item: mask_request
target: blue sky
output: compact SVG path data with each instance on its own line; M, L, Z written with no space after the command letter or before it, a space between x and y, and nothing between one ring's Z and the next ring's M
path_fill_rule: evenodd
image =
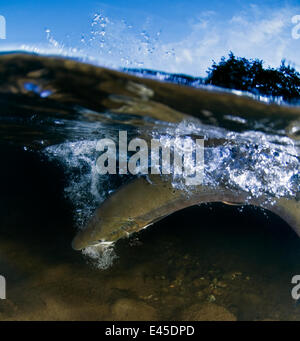
M6 18L6 40L0 40L0 50L22 49L44 53L53 53L92 58L94 62L111 67L127 66L132 67L143 67L196 75L205 75L205 71L213 60L217 61L231 50L238 56L263 59L267 65L278 66L283 57L300 69L300 39L293 39L292 32L296 25L291 18L300 15L300 1L277 0L271 1L212 0L208 1L194 0L136 0L68 1L46 0L42 1L0 0L0 14Z

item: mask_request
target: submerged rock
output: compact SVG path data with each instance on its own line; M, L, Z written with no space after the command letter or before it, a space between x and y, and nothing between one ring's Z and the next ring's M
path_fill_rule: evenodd
M116 301L111 308L111 314L112 320L123 321L153 321L158 320L157 314L155 309L151 306L143 302L136 300L123 298Z
M195 304L190 307L183 312L182 316L182 320L187 321L236 321L236 317L226 309L213 303L207 303L205 304Z

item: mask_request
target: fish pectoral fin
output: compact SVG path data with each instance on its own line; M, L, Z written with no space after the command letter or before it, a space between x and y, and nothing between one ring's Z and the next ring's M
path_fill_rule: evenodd
M223 201L221 202L227 205L236 206L241 206L245 204L241 202L241 203L232 202L228 201Z
M148 225L152 225L161 220L172 214L172 212L170 213L157 218L150 222L152 223Z
M162 216L155 219L150 222L144 222L140 221L139 224L139 225L143 227L140 228L140 230L145 229L150 226L163 219L171 214L172 213L168 214Z

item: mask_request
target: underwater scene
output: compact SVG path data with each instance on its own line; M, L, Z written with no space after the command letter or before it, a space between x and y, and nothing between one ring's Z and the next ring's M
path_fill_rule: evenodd
M75 1L71 11L74 27L59 15L67 7L55 1L33 6L33 2L16 1L0 7L0 277L0 321L300 321L300 157L300 68L298 56L300 44L300 6L294 1L246 5L234 0L228 3L196 1L155 1L151 4L118 1L98 3ZM26 11L37 19L24 24L24 30L12 28Z

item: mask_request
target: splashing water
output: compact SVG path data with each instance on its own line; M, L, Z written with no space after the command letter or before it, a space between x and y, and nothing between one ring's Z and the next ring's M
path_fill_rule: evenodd
M104 270L112 266L114 261L119 257L116 254L113 246L109 246L100 245L96 246L91 246L86 248L82 251L83 255L84 255L90 259L95 267L99 269Z
M191 140L190 135L203 133L207 139L217 135L227 139L225 143L219 146L205 148L204 153L205 166L203 184L212 187L224 186L225 188L245 191L249 194L247 199L250 203L252 199L264 197L265 202L273 204L276 198L285 197L295 197L299 189L299 160L294 142L288 138L254 132L234 133L222 130L218 131L199 125L193 125L182 122L179 126L167 128L168 135L164 135L166 131L150 133L151 137L159 138L160 143L165 146L176 145L182 147L185 140ZM81 227L91 218L93 212L106 197L110 193L107 189L107 181L112 185L112 181L108 176L98 175L96 168L97 153L96 148L97 141L82 141L45 148L45 152L49 155L64 161L65 168L69 174L70 183L66 190L67 197L75 204L77 220ZM86 256L91 257L99 268L109 267L116 258L113 247L91 246L83 252ZM177 176L172 175L173 179L173 186L192 194L193 188L186 185L183 176ZM73 169L77 169L77 176L72 176ZM195 166L188 164L188 168Z
M155 137L165 146L175 143L179 147L184 140L189 141L191 146L196 138L204 138L204 172L203 183L214 188L224 187L230 190L247 192L249 202L254 198L271 202L281 197L290 198L298 197L299 189L299 141L297 133L299 127L297 109L283 106L273 107L254 101L242 96L232 97L224 92L196 89L189 87L176 87L172 84L147 80L66 60L25 55L25 56L2 56L0 67L5 70L0 92L2 102L1 123L5 128L5 132L1 135L2 141L18 144L27 149L38 148L51 160L58 160L63 166L68 179L64 193L74 205L76 225L80 228L84 227L94 211L107 196L132 176L119 176L99 175L96 168L96 161L99 156L96 146L100 138L109 138L117 142L119 130L129 131L128 138L141 137L148 141ZM188 192L193 190L181 178L173 178L173 185ZM105 29L110 23L100 17L95 19L95 28ZM107 250L106 256L112 252ZM193 167L192 163L187 167Z
M39 46L22 45L21 49L31 52L54 55L52 54L67 56L99 65L114 68L140 68L146 66L159 65L160 63L169 64L173 63L175 58L175 53L173 49L163 45L160 40L161 30L153 30L149 24L147 29L135 27L124 19L120 20L115 20L106 16L101 13L95 13L90 24L90 31L87 33L82 33L80 37L75 37L72 41L67 37L62 41L57 40L50 27L45 30L48 46Z

